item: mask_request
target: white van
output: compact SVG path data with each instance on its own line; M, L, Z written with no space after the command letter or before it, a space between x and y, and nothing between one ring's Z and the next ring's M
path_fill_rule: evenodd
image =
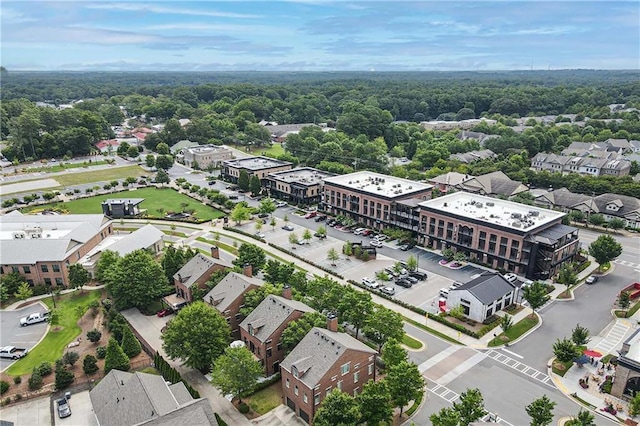
M444 298L447 298L449 294L449 289L447 288L443 288L439 290L439 295Z

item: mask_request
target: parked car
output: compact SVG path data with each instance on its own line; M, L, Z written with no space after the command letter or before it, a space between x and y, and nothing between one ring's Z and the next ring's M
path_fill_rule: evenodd
M282 229L288 231L292 231L294 230L293 226L289 225L286 225L282 226Z
M372 230L368 229L366 229L366 230L362 232L363 237L364 236L368 236L372 234L373 232Z
M260 218L265 218L269 216L269 214L267 213L259 213L258 216Z
M208 185L213 185L217 182L214 180L210 181L208 181Z
M71 416L71 412L69 403L66 397L57 400L56 402L58 415L60 419L65 418Z
M599 277L594 275L590 275L585 281L586 284L592 284L596 283L599 279Z
M374 247L379 248L383 247L383 245L381 241L377 240L374 240L369 244Z
M413 284L419 283L418 282L419 280L414 277L413 278L410 274L406 274L408 275L401 276L401 278L409 281Z
M379 287L380 285L374 280L370 278L366 277L365 277L363 278L362 279L362 283L366 286L370 288L375 289Z
M317 212L311 212L307 213L304 217L306 219L308 219L313 218L317 216Z
M359 235L363 234L363 232L367 229L365 228L356 228L354 232L354 235Z
M410 272L409 275L421 281L426 280L427 278L427 274L423 272L417 271L412 271L414 272Z
M317 232L313 235L321 239L323 239L327 237L327 235L325 234L319 233Z
M444 298L447 298L449 293L449 289L447 288L441 288L439 292L439 295Z
M256 232L254 235L259 238L263 238L263 239L267 236L264 233L260 232Z
M240 198L236 195L230 195L227 197L231 200L236 200Z
M157 316L160 317L164 317L170 315L174 313L174 311L172 308L168 307L166 308L161 310L157 312Z
M516 274L510 273L508 273L504 275L504 278L511 283L514 283L518 278Z
M403 287L408 288L412 287L413 283L406 278L400 278L395 281L395 284Z
M404 245L399 246L399 249L402 251L408 251L410 249L408 244L404 244Z
M328 218L327 217L326 215L319 215L315 218L315 222L319 222L324 221Z
M276 206L277 208L284 207L286 207L288 204L286 202L282 201L278 202L277 201Z
M47 321L49 318L49 312L44 312L42 313L33 313L27 316L20 319L20 322L21 326L26 326L38 323Z
M399 275L393 268L387 267L389 268L385 268L384 270L389 276L394 277L398 277Z
M331 219L327 222L327 226L334 226L336 224L336 220L335 219Z
M24 348L20 348L13 346L6 346L1 348L0 349L0 358L6 358L16 360L21 358L27 355L28 350Z
M385 287L383 287L379 290L383 293L389 295L393 295L395 294L395 290L393 287L387 286Z
M387 238L387 236L383 234L380 234L373 238L376 240L381 241L381 242L386 240Z

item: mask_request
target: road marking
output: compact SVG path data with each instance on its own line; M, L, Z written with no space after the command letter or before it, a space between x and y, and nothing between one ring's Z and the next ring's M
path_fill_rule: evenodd
M531 367L519 362L508 356L494 350L490 350L484 354L489 357L527 376L548 386L555 388L554 384L550 384L550 377L543 373ZM517 368L521 366L526 368L523 369Z
M501 348L501 350L510 354L511 355L516 357L520 359L524 359L522 358L524 357L511 351L506 349L507 348Z
M23 336L28 335L39 334L41 333L35 332L31 332L29 333L24 333L14 334L17 336Z
M418 368L421 373L423 373L431 367L435 365L449 356L455 352L460 348L456 346L449 346L444 350L440 352L421 364L420 364Z
M594 349L604 353L608 353L614 349L618 347L623 340L630 327L626 322L621 321L617 321L604 338L596 345Z
M640 264L624 260L616 259L612 262L614 263L634 268L638 268L640 265Z
M496 414L497 413L488 412L482 419L484 422L489 423L497 423L502 424L508 426L514 426L514 425L503 419Z
M426 387L427 391L441 398L449 403L453 403L459 399L460 395L445 386L438 383L429 381ZM507 426L514 426L514 425L494 413L489 412L483 419L485 421L491 420L492 423L498 423Z
M486 355L480 352L478 352L470 358L466 360L460 364L443 376L439 378L439 382L443 384L448 384L456 378L463 374L481 361L486 358Z

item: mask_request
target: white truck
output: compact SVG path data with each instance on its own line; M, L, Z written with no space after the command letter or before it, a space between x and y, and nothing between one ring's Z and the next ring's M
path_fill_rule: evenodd
M49 312L46 312L42 313L34 313L20 319L20 322L21 326L26 326L38 323L47 321L49 317Z
M19 359L28 354L28 350L23 348L18 348L14 346L6 346L1 348L0 349L0 358L7 358L15 360Z

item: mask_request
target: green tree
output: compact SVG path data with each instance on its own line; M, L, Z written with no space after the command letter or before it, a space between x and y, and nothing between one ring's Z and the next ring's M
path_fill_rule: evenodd
M337 259L338 261L339 259L339 255L336 249L334 248L330 248L327 253L327 259L330 261L332 266L336 266Z
M63 355L62 359L63 363L72 366L77 362L79 358L79 354L75 351L68 351Z
M430 420L433 426L459 426L461 421L461 417L459 412L451 407L444 407L437 413L430 416Z
M501 319L501 326L504 332L506 333L512 328L513 324L513 318L510 314L505 314Z
M250 179L249 188L250 192L255 196L260 194L261 190L262 190L260 178L256 175L252 175Z
M97 372L99 368L97 364L97 358L90 354L87 354L83 360L83 372L87 375L93 374L93 373Z
M146 155L145 160L146 166L149 168L153 168L155 165L155 156L151 154L147 154L149 155Z
M252 266L253 275L256 275L264 266L266 262L266 256L264 250L254 244L246 243L242 243L238 250L238 257L233 262L234 265L241 268L248 264Z
M0 283L6 290L8 294L12 295L17 292L19 287L22 283L26 282L25 278L17 272L11 272L7 274L0 275Z
M564 426L594 426L596 425L594 416L590 412L586 410L580 410L577 416L566 422ZM630 406L629 414L633 416L632 412Z
M270 225L272 227L272 231L275 231L275 226L276 228L277 223L275 218L271 218Z
M569 264L564 264L561 268L558 274L557 282L566 286L567 290L576 284L577 284L578 280L577 275L574 271L573 267Z
M249 315L267 296L271 294L276 295L281 295L283 287L282 285L275 285L268 282L258 288L250 290L245 293L243 306L240 309L240 313L245 317Z
M163 184L168 184L171 180L169 175L166 170L159 168L156 174L155 181L157 183Z
M327 230L325 226L323 225L321 225L317 228L316 233L319 235L326 237L327 233Z
M623 220L619 218L612 218L612 219L608 221L608 227L613 230L614 230L614 232L624 228L625 224L624 220Z
M325 398L320 405L314 418L314 425L319 426L344 426L355 425L359 423L361 418L360 408L358 403L354 397L335 388Z
M110 250L104 250L101 254L96 266L96 270L95 275L96 280L104 284L108 283L111 275L116 271L118 263L121 258L118 253Z
M75 379L74 374L70 371L69 371L65 365L61 363L57 363L55 373L55 389L60 390L64 389L71 385Z
M303 242L304 240L307 245L312 240L313 236L313 235L309 229L305 229L302 236Z
M631 301L630 297L630 293L628 291L624 291L619 294L618 299L618 305L620 308L625 310L629 308Z
M259 233L262 230L264 223L261 219L257 219L254 225L255 230Z
M243 220L244 221L248 220L251 216L251 210L243 203L237 203L232 211L230 215L231 219L237 224L235 225L239 226Z
M224 354L220 356L215 360L215 364L211 373L211 383L220 390L223 395L231 394L235 397L240 397L244 393L251 390L256 384L259 377L263 375L264 371L260 362L255 359L253 355L244 345L240 347L228 347L224 350Z
M93 343L96 343L101 339L102 335L101 331L98 331L100 330L94 328L94 329L88 331L86 335L88 340Z
M418 267L418 263L417 259L414 255L410 255L406 262L407 266L407 270L411 272L412 271L416 271Z
M553 410L557 403L552 401L545 395L540 398L535 400L525 408L531 419L530 426L545 426L550 424L553 419Z
M224 351L229 343L231 334L228 324L219 312L201 301L197 301L180 310L174 319L168 324L165 332L162 336L164 350L171 359L182 359L185 365L208 373L212 364Z
M238 183L239 188L243 191L248 191L250 188L250 178L248 172L245 170L241 170L239 174Z
M271 198L265 198L261 200L259 208L259 212L263 214L271 214L276 210L276 206L274 202Z
M532 310L534 311L545 304L549 298L545 284L539 281L536 281L532 284L522 289L524 298L529 304Z
M358 339L359 331L368 324L370 318L374 310L374 305L371 298L371 294L368 292L359 291L349 287L335 287L341 294L338 304L338 314L355 329L355 337ZM398 324L395 324L396 317L389 316L394 323L390 325L392 326L382 331L385 333L391 333L392 336L398 331L393 328Z
M127 156L131 158L136 158L139 154L138 148L135 146L130 146L128 150L127 151Z
M393 408L390 401L391 395L387 385L384 380L376 382L370 380L364 385L361 393L357 395L356 399L360 406L360 412L362 420L366 419L368 425L390 424L393 413Z
M281 341L283 347L287 353L291 351L306 335L313 327L326 328L327 320L326 316L318 312L307 312L297 320L292 321L287 325L282 334Z
M629 403L629 413L631 416L635 416L639 414L640 414L640 393L636 393Z
M289 242L293 249L294 248L295 250L295 247L299 240L297 235L295 232L291 232L288 237Z
M88 271L79 263L75 263L68 267L69 277L69 282L72 288L79 288L82 290L83 286L87 284L90 280L90 275Z
M595 226L602 226L606 221L603 215L601 214L591 214L589 218L589 223Z
M417 365L409 362L403 361L396 365L392 366L388 369L388 373L385 379L388 385L391 396L392 404L396 407L400 408L400 416L405 406L412 400L416 401L420 400L424 392L425 381L422 375L419 371Z
M383 362L386 369L404 362L408 361L408 354L406 350L401 346L399 341L394 338L390 338L383 346L381 352L381 357Z
M3 283L0 283L0 302L5 302L9 297L9 293L6 287Z
M375 309L370 316L364 331L366 336L378 345L378 350L380 350L383 344L390 338L401 340L404 333L402 316L398 313L379 305Z
M163 142L160 142L156 147L156 152L161 155L169 155L170 153L170 148L168 144Z
M116 306L120 309L125 309L130 307L143 308L147 306L155 299L165 294L169 288L165 274L161 267L146 250L136 250L127 254L118 262L117 266L107 282L107 289L113 298Z
M602 265L611 261L618 257L622 252L622 247L611 235L602 235L589 245L589 253L596 261L599 265L599 269L601 269Z
M32 290L27 282L22 282L19 286L17 290L14 294L14 297L21 301L25 300L29 298L33 295L33 291Z
M141 352L142 348L140 343L131 330L127 325L123 330L123 335L122 339L121 346L123 350L129 359L133 358Z
M106 352L104 368L106 375L113 369L124 371L128 371L130 367L129 359L115 339L111 338L109 341Z
M460 395L460 402L453 403L453 407L460 415L460 426L466 426L480 419L487 414L487 412L484 407L484 402L483 397L479 389L469 389Z
M583 327L578 323L572 331L572 335L571 340L578 346L582 346L587 345L591 339L590 337L590 330L585 327Z
M557 339L553 346L553 350L554 354L559 361L564 363L572 361L580 355L579 350L575 343L571 340L566 338L561 339L563 340Z
M161 169L165 171L165 172L173 166L174 158L170 155L158 155L156 158L155 163L156 167L158 170L159 173ZM158 178L155 179L158 181Z

